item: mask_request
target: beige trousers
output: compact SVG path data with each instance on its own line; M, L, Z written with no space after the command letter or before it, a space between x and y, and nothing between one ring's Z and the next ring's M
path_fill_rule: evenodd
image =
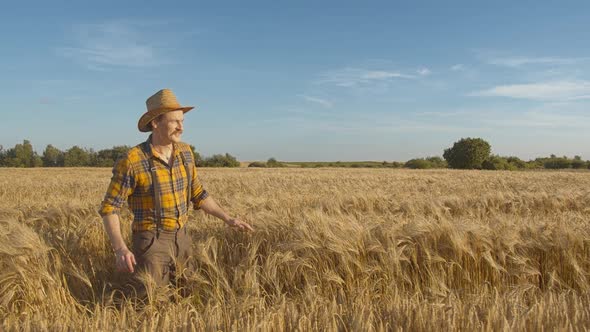
M138 231L133 233L132 242L132 250L135 256L137 262L136 273L144 271L151 275L157 286L163 286L171 284L177 286L185 274L190 268L189 258L191 257L191 240L188 234L186 226L176 231Z

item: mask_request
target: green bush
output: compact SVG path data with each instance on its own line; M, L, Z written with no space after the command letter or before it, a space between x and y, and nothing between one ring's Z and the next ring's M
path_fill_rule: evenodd
M496 155L493 155L482 163L482 168L488 170L515 170L518 168L510 163L509 163L507 159Z
M91 159L89 151L81 148L77 146L73 146L73 147L69 149L65 152L64 159L64 166L69 167L77 167L90 166L91 162Z
M445 160L438 156L435 156L431 157L427 157L425 160L431 163L432 168L447 168L448 166L448 164Z
M568 159L568 158L564 156L565 157L555 157L547 158L544 162L543 164L544 168L549 169L566 169L571 168L572 164L572 161Z
M571 167L575 169L581 169L586 168L588 167L588 163L582 160L580 156L575 156L573 160L571 162Z
M240 165L239 161L234 157L228 153L224 155L220 154L216 154L210 157L203 160L203 166L208 167L239 167Z
M42 160L33 149L32 145L29 140L24 140L22 144L16 144L14 148L9 149L5 151L0 147L0 166L11 167L38 167L42 166Z
M385 167L394 168L400 168L404 167L405 163L401 162L394 161L390 163Z
M267 162L266 163L267 167L285 167L287 166L273 158L269 158Z
M256 161L251 163L247 166L250 167L266 168L267 166L267 164L263 162L260 162Z
M405 168L416 169L428 169L432 168L432 163L427 160L423 158L415 158L417 159L412 159L407 161L404 166Z
M406 168L416 169L420 169L441 168L448 168L447 162L440 157L436 156L431 157L411 159L402 166Z
M45 167L60 167L64 166L64 152L54 147L50 144L48 144L44 152L42 159L44 168Z
M526 169L543 169L544 167L544 162L540 160L538 158L534 160L530 160L526 162Z
M506 161L515 168L518 169L526 169L527 167L527 163L519 158L514 156L509 156L511 157L506 157Z
M460 169L481 169L483 162L489 158L491 150L490 144L481 138L463 138L454 143L453 147L445 149L443 156L451 168Z

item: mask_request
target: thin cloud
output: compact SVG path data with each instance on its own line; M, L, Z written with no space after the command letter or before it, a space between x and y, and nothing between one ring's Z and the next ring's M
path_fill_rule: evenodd
M447 118L451 117L464 116L472 113L472 111L468 111L464 110L462 111L424 111L416 113L416 115L421 116L428 117L432 117Z
M505 97L509 98L545 101L563 101L585 99L590 98L590 82L586 81L556 81L552 82L544 82L524 84L503 85L472 93L470 96Z
M400 73L396 71L382 70L371 70L355 68L349 68L351 67L322 74L319 82L322 83L334 84L343 87L352 87L371 84L372 83L388 81L394 79L415 79L417 76Z
M432 73L431 72L428 68L422 68L418 70L417 69L417 73L422 76L426 76Z
M418 113L418 119L425 123L436 123L440 124L449 123L466 123L471 125L494 129L510 127L513 128L520 128L524 130L532 128L550 128L558 130L581 129L585 129L590 128L590 114L587 113L585 104L576 102L544 102L537 106L532 108L526 108L510 106L498 107L471 107L454 110L426 111Z
M309 102L318 104L326 108L332 108L334 103L328 100L316 97L305 95L300 95L298 96Z
M338 119L333 118L319 119L311 119L306 116L296 116L290 115L262 121L267 124L272 123L289 123L290 128L296 128L302 130L308 130L316 132L351 133L362 135L380 133L423 132L452 132L470 130L474 129L473 124L461 126L454 123L442 123L438 121L427 122L422 120L418 121L401 117L383 116L378 116L369 118L355 117L349 117ZM250 126L261 126L260 122L250 122ZM480 128L482 131L486 128Z
M89 70L105 70L109 67L148 67L162 64L166 62L160 57L158 49L154 43L146 36L144 31L150 27L148 23L136 21L112 21L95 24L81 24L73 27L73 37L74 41L72 46L61 47L56 50L59 55L72 59L85 65Z
M465 70L465 66L462 64L456 64L452 66L449 68L453 71L461 71Z
M583 58L574 58L552 57L535 57L515 56L513 57L499 57L491 58L487 59L487 63L492 65L510 67L514 68L523 66L528 65L562 65L575 64L585 59Z
M524 128L547 128L567 130L568 129L586 129L590 128L590 116L579 113L566 113L562 110L557 111L555 110L550 111L548 110L540 109L538 110L530 110L520 113L515 113L511 115L504 114L500 120L498 117L485 119L484 122L490 125L506 127L506 126Z

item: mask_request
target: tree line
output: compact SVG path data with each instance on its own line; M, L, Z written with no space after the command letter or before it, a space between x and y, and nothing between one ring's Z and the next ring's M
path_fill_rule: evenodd
M436 156L412 159L405 162L339 162L281 162L272 157L265 162L256 162L250 163L249 167L269 167L273 168L291 166L306 168L311 167L341 167L398 168L425 169L442 168L499 170L556 169L590 169L590 161L584 161L579 155L572 158L565 156L559 157L553 154L548 157L540 157L526 161L514 156L502 156L491 154L491 145L486 141L480 138L462 138L451 147L444 150L443 158ZM63 151L49 144L40 156L34 149L30 141L24 140L22 144L16 144L13 148L5 149L0 145L0 167L112 167L118 158L131 148L125 145L96 151L75 146ZM228 153L222 154L217 154L204 158L196 151L194 146L190 145L195 157L196 165L200 167L239 167L240 163L236 158Z
M443 156L447 162L450 168L461 169L512 170L537 169L590 169L590 161L585 161L579 156L575 156L571 159L566 156L560 157L553 154L548 157L540 157L528 161L524 161L514 156L501 156L491 154L491 145L486 141L480 138L471 138L463 138L453 144L453 146L444 150Z
M127 152L131 147L125 145L97 151L74 146L64 151L57 148L50 144L45 149L41 155L34 151L30 140L24 140L22 144L16 144L13 148L5 149L0 145L0 167L105 167L112 167L118 158ZM204 158L196 151L194 146L191 145L197 166L204 167L239 167L240 163L235 157L229 154L216 154L210 157Z

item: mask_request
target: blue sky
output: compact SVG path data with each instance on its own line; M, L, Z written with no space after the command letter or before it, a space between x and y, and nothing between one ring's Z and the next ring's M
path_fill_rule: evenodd
M265 160L272 156L280 160L407 160L411 158L439 155L461 137L481 137L490 142L494 153L527 159L551 154L590 157L590 2L489 1L434 1L430 2L358 1L212 2L94 1L5 2L0 17L0 94L1 100L0 142L5 148L29 139L40 154L48 143L65 150L74 145L97 149L141 143L147 135L137 131L137 121L145 110L145 99L161 88L172 88L181 103L197 107L186 115L184 141L194 145L204 155L229 152L242 160Z

